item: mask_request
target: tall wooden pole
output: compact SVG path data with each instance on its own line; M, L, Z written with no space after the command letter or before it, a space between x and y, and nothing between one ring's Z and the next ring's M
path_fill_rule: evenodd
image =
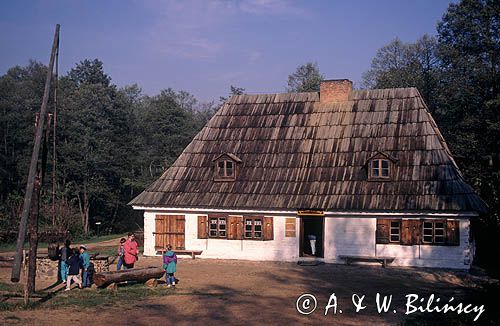
M26 233L28 219L32 203L31 203L35 185L35 181L40 150L47 110L47 105L49 97L50 88L53 71L55 57L59 42L59 34L60 26L58 23L56 26L49 65L45 85L44 93L41 106L39 118L39 122L36 129L35 138L31 160L27 183L21 216L16 246L16 251L11 276L11 282L19 282L20 276L22 258L22 254Z
M59 47L57 47L56 52L55 62L55 66L54 85L55 83L54 92L54 100L53 123L53 142L52 147L53 145L52 152L52 225L55 226L56 212L56 208L55 210L56 204L56 137L57 115L57 106L58 100L57 102L58 80L58 61Z
M30 244L28 255L28 272L26 281L27 285L26 289L27 291L28 299L35 292L36 270L37 266L36 262L37 258L38 238L38 228L39 206L39 200L41 188L41 172L40 170L35 179L34 191L31 210L28 224L29 230L29 246Z

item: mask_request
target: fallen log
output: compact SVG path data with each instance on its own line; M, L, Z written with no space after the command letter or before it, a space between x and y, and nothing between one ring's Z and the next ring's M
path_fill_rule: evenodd
M94 276L94 283L99 287L104 287L112 283L117 283L127 281L131 281L144 282L150 279L155 278L161 278L165 272L164 268L156 267L149 267L145 268L135 268L126 270L106 272L96 273Z

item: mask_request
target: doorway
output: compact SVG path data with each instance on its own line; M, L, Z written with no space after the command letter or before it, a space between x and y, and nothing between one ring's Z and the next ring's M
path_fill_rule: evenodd
M314 217L302 216L300 218L300 230L299 257L324 257L324 217L312 216ZM311 235L316 238L315 245L315 252L313 255L312 249L312 245L310 239L309 239Z

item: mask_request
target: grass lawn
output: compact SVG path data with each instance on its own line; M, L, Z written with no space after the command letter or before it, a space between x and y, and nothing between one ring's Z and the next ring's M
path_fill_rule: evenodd
M98 236L93 236L86 239L79 239L73 240L74 243L78 243L93 244L114 239L115 239L127 236L123 233L118 234L113 234L101 236L97 237ZM10 252L15 251L16 247L16 243L5 243L0 245L0 252ZM48 243L41 242L37 245L39 249L48 249ZM23 248L28 249L29 246L27 242Z

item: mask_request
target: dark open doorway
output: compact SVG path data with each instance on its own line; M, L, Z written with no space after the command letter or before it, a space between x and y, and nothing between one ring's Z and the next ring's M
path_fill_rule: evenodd
M312 216L314 217L301 216L300 221L300 248L299 257L324 257L324 218L322 217ZM315 253L313 256L311 240L309 239L311 234L316 238L315 245Z

